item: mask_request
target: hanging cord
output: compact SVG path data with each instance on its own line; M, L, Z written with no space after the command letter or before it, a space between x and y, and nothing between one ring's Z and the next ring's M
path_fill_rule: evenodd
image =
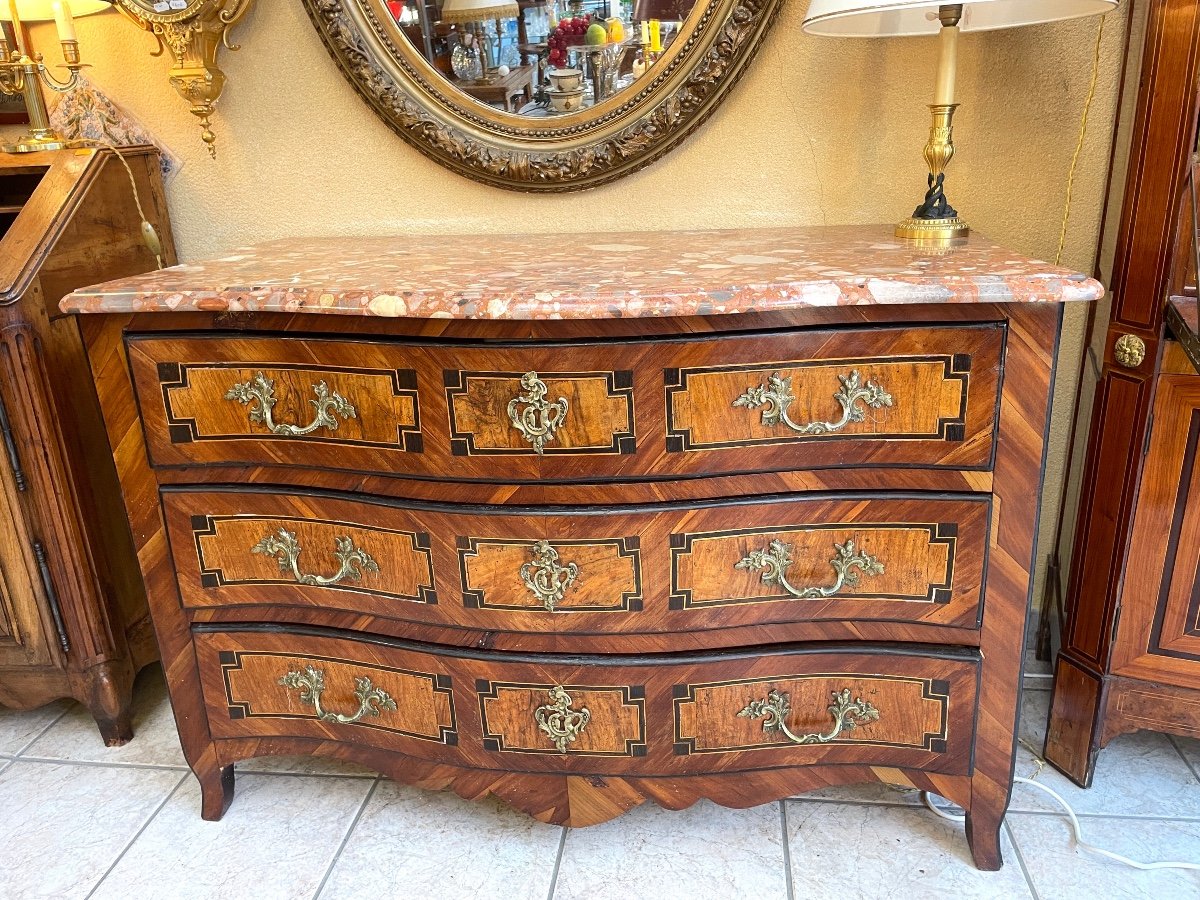
M158 269L163 269L161 240L156 230L145 214L142 204L135 176L132 169L120 148L105 139L71 139L65 142L70 146L89 147L93 148L102 147L111 151L122 164L128 176L135 204L141 223L141 233L143 241L150 252L154 255Z
M1177 861L1170 861L1143 863L1090 844L1083 840L1081 825L1073 809L1063 797L1048 786L1029 778L1014 777L1014 784L1022 784L1034 787L1050 795L1061 805L1070 820L1076 845L1087 851L1143 871L1167 869L1178 869L1200 871L1200 863ZM922 791L921 798L925 806L941 818L956 822L965 822L965 816L949 812L934 803L930 792Z
M1070 164L1063 216L1055 264L1061 264L1069 226L1073 190L1077 167L1085 141L1090 111L1097 88L1106 15L1100 17L1097 33L1089 91L1085 101L1078 141Z

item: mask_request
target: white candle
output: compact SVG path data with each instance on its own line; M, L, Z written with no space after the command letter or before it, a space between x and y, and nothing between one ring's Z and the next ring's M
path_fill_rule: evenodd
M959 26L945 26L941 29L940 38L940 49L934 105L951 105L955 103L955 88Z
M22 25L18 13L17 4L16 0L8 0L10 15L18 51L23 55L27 54Z
M53 0L52 7L59 39L61 41L73 41L77 40L72 14L67 0Z

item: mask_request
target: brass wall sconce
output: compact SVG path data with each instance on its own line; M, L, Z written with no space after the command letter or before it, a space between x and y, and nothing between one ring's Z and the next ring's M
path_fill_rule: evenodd
M3 152L18 153L64 149L68 144L50 125L43 87L59 93L69 91L77 84L81 67L79 48L73 21L75 15L86 15L110 8L103 0L74 0L74 11L69 0L6 0L0 7L0 20L11 21L15 40L15 47L11 46L0 30L0 93L8 95L23 95L29 121L29 131L13 143L0 146ZM29 47L22 22L50 21L55 20L67 75L65 80L58 80L44 63L42 54Z
M214 159L216 137L211 127L211 117L227 78L216 62L221 46L231 51L239 48L229 43L230 30L243 18L253 4L252 0L114 0L118 9L141 28L153 34L160 41L156 56L169 51L174 62L169 74L170 81L182 98L188 102L201 127L201 137Z
M940 45L938 69L930 135L924 154L929 169L927 194L912 216L897 224L896 236L932 243L944 243L968 237L970 228L948 201L945 192L945 170L954 155L953 120L957 108L956 83L958 38L961 31L985 31L1061 20L1108 12L1116 7L1121 0L965 0L959 3L944 3L937 0L812 0L803 25L805 32L834 36L861 37L939 35Z

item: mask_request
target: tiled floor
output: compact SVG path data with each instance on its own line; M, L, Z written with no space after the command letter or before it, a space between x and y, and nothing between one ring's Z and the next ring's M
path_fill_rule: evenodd
M647 805L607 824L576 831L540 824L495 802L470 804L454 796L413 790L359 769L317 760L258 760L240 767L236 800L221 824L199 819L199 791L179 751L160 671L152 668L138 680L137 739L125 748L106 750L84 711L67 703L28 713L0 712L0 898L216 898L220 900L442 898L681 900L848 898L1200 898L1200 872L1135 872L1074 849L1067 824L1035 790L1017 785L1006 829L1006 866L998 873L980 873L971 866L961 825L938 819L918 805L917 797L879 786L848 787L740 812L705 803L674 814ZM1082 791L1048 768L1036 777L1066 795L1082 814L1086 838L1134 858L1200 860L1200 743L1147 733L1116 739L1102 755L1094 789ZM1029 746L1039 747L1048 693L1030 689L1025 697L1023 735ZM1017 774L1039 772L1033 755L1023 748Z

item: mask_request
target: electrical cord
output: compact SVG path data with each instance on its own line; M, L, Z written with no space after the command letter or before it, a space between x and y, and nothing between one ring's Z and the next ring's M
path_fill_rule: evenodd
M1055 264L1061 264L1069 226L1073 191L1077 167L1085 141L1090 112L1097 88L1103 38L1107 14L1100 17L1097 31L1089 91L1084 106L1078 141L1070 164L1062 222Z
M163 269L161 240L156 230L145 214L134 174L121 149L107 140L87 138L88 139L72 139L65 142L70 146L93 148L101 147L110 150L122 164L128 176L135 204L141 223L141 234L147 249L154 255L158 269Z
M1014 777L1014 784L1022 784L1034 787L1048 794L1059 803L1070 820L1076 845L1087 851L1142 871L1169 869L1200 871L1200 864L1180 861L1168 861L1143 863L1090 844L1083 839L1081 825L1072 807L1061 795L1048 786L1029 778ZM936 815L949 821L964 822L965 816L949 812L935 804L932 799L934 795L927 791L920 791L921 799L925 806Z

